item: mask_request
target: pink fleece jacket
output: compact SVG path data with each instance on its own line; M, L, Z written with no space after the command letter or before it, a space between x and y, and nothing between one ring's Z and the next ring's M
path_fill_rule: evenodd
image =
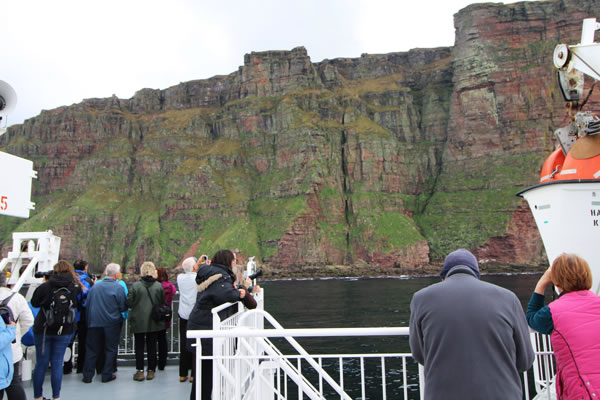
M560 298L549 304L552 316L554 327L551 337L552 344L556 358L557 372L556 388L559 399L589 399L600 398L600 297L587 290L564 293Z

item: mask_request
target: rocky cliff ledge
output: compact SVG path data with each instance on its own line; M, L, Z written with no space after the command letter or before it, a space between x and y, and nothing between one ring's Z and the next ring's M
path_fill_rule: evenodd
M29 220L5 218L0 229L0 243L5 249L10 243L10 231L52 230L63 238L62 258L86 257L96 269L112 260L132 269L148 258L166 266L176 266L184 253L211 253L220 248L238 248L244 255L255 255L262 261L278 268L327 265L369 265L385 267L417 268L442 259L447 252L463 246L476 252L482 260L534 265L544 261L543 248L532 218L524 202L515 196L516 191L536 182L541 162L554 147L552 131L565 123L566 112L552 70L551 54L557 42L577 43L583 18L596 15L600 1L586 0L471 5L455 14L456 40L452 48L417 49L405 52L312 62L305 48L247 54L238 72L184 83L163 90L141 89L130 99L89 99L72 106L51 110L10 129L0 140L1 150L33 160L38 174L33 197L38 207ZM588 109L598 109L598 96L591 97Z

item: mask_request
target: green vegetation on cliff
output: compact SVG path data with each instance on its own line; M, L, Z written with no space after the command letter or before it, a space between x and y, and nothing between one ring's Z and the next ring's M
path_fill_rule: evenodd
M473 249L485 243L489 238L501 236L507 231L507 225L513 212L522 201L515 193L525 187L524 182L535 182L537 175L537 165L541 165L544 155L537 153L526 153L515 155L510 154L484 157L467 162L470 168L466 168L457 162L447 168L445 173L438 179L436 189L432 196L426 200L426 206L422 214L415 215L415 221L422 231L430 246L432 258L441 259L450 252L460 247Z

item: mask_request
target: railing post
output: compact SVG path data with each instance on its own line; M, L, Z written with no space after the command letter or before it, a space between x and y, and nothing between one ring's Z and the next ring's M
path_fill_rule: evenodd
M201 400L201 394L202 386L201 388L202 374L202 352L201 339L196 337L196 355L195 362L196 364L194 381L195 389L195 400Z
M420 364L418 364L419 376L420 397L421 400L424 400L425 396L425 387L424 370L424 366Z

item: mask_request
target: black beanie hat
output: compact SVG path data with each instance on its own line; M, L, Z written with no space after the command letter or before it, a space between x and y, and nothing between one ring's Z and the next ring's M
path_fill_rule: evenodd
M440 277L444 280L449 270L455 266L461 265L466 266L472 269L475 273L478 279L480 277L479 266L476 258L472 253L465 249L458 249L447 256L444 262L443 268L440 273Z

